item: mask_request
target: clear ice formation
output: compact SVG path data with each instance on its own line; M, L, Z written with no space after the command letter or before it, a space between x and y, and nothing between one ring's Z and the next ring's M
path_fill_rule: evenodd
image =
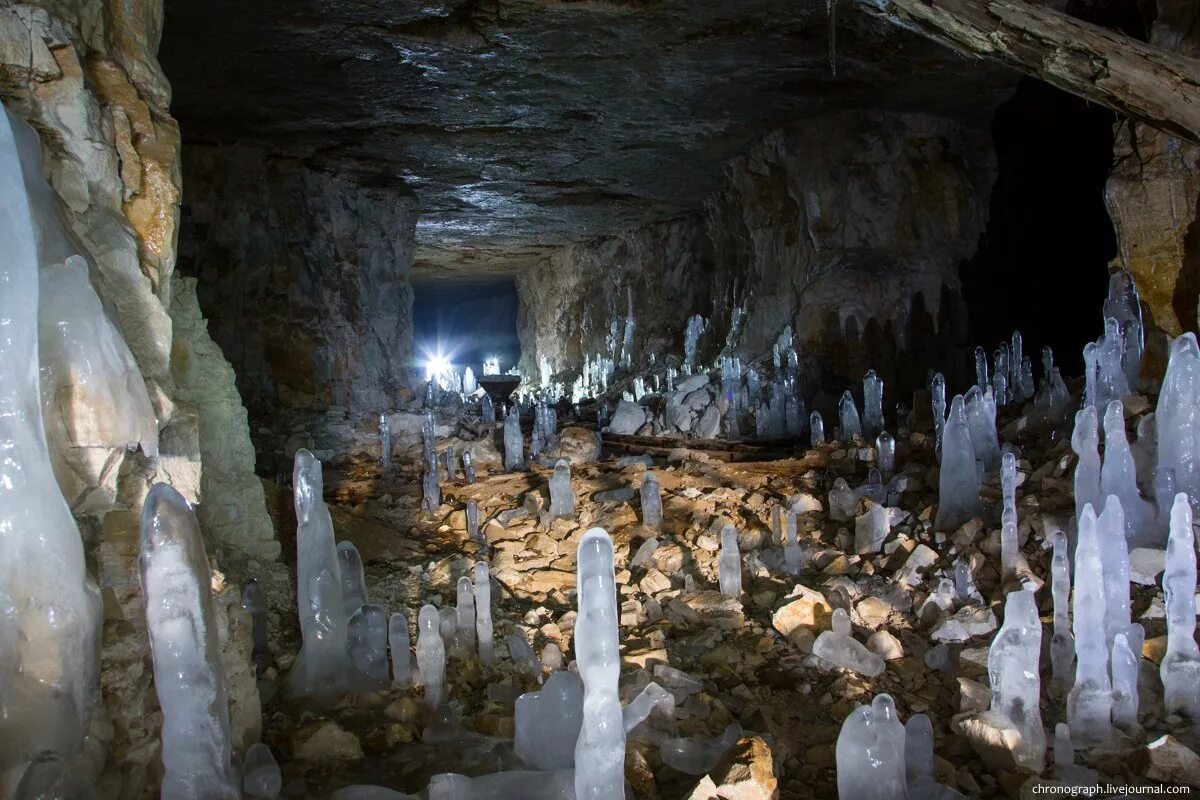
M815 447L825 442L825 435L822 416L819 412L814 410L810 415L810 436L811 445Z
M276 800L282 791L282 778L281 771L268 746L260 742L254 744L247 750L244 760L242 772L242 785L244 796L253 800Z
M1017 525L1017 516L1015 495L1016 483L1016 456L1010 451L1005 453L1001 460L1002 509L1001 548L1001 574L1006 577L1014 575L1021 560L1020 556Z
M864 434L869 437L877 436L884 429L883 410L883 382L872 369L865 374L863 381L864 405L862 419L862 426Z
M376 686L386 684L389 676L388 649L388 617L385 609L378 605L367 604L362 606L347 622L347 645L358 672L367 677Z
M1194 506L1200 506L1200 396L1200 353L1195 334L1188 332L1176 338L1171 344L1168 365L1161 387L1155 414L1158 441L1157 468L1159 472L1173 474L1175 491L1187 493Z
M62 263L45 265L38 271L38 355L41 368L40 387L46 432L56 453L72 443L87 446L116 445L139 446L151 457L158 455L158 427L143 377L124 339L107 316L89 280L87 263L80 255L71 255ZM72 408L72 431L66 431L60 408L69 403Z
M643 542L635 553L630 562L630 568L646 568L651 562L652 556L659 546L659 542L657 538L650 538Z
M576 800L624 800L625 731L618 692L620 665L618 622L613 545L604 529L592 528L584 535L578 547L577 556L578 617L574 631L574 646L579 672L584 684L583 719L575 751L576 767L574 781Z
M846 718L838 737L835 750L837 771L838 795L841 800L905 800L907 793L905 727L899 722L894 703L888 694L878 694L869 705L860 705Z
M364 570L360 554L353 543L346 541L337 543L337 551L342 591L342 603L345 615L347 619L356 613L367 601L365 578Z
M256 673L260 678L271 665L272 659L268 637L267 605L264 594L258 581L252 578L247 583L243 590L242 599L242 607L250 614L252 621L252 659L256 667Z
M583 714L583 687L579 677L567 671L558 671L549 676L540 692L526 693L517 698L515 706L515 750L517 757L534 769L549 771L574 768L576 742L579 737Z
M410 647L410 636L406 614L397 612L391 615L388 622L388 643L391 654L392 672L392 680L403 687L412 682L412 655Z
M939 482L939 502L935 525L936 529L942 531L952 531L979 514L981 509L979 490L981 477L979 473L963 397L959 395L953 399L943 435L942 454Z
M551 518L561 518L574 519L576 511L575 506L575 496L571 484L571 473L569 464L565 459L561 459L556 462L549 484L550 503L549 514Z
M496 424L496 414L494 405L490 396L485 393L480 400L480 412L482 421L486 424Z
M479 661L485 665L491 665L494 660L493 627L491 611L491 597L490 574L486 561L477 561L474 566L474 594L476 637L478 645Z
M996 429L996 404L991 395L983 393L978 386L973 386L968 392L965 398L965 408L972 445L976 459L981 462L984 472L994 472L1000 465L1001 454Z
M835 481L828 495L829 517L837 521L850 519L854 514L858 501L858 496L849 486L845 479L838 477Z
M477 501L472 498L467 500L465 508L465 516L467 532L471 539L481 544L486 544L486 540L481 534L479 527L479 511Z
M886 478L895 470L895 440L893 436L886 431L881 431L876 439L877 464L878 468Z
M1023 589L1008 594L1005 603L1004 622L989 648L988 657L988 672L992 695L991 711L993 716L1006 722L1009 729L1017 734L1017 744L1011 749L1017 765L1039 774L1044 765L1046 739L1040 713L1040 689L1039 660L1042 631L1034 591Z
M1100 508L1102 503L1101 486L1101 462L1099 454L1099 441L1098 418L1095 406L1085 406L1075 415L1075 423L1071 438L1071 446L1078 459L1074 475L1074 494L1077 517L1082 516L1084 506L1090 505L1094 508Z
M790 573L795 574L799 573L803 565L804 553L798 542L798 521L797 514L789 509L784 516L784 534L783 538L785 565Z
M476 629L473 581L466 575L459 578L456 589L456 596L457 636L468 650L475 650Z
M427 604L420 609L418 617L418 639L416 649L416 660L424 686L424 704L430 709L436 708L442 701L443 691L445 683L446 655L445 646L441 635L439 613L437 607Z
M640 502L642 518L642 526L656 528L661 525L663 517L663 509L660 484L654 471L647 471L644 475L640 489Z
M1137 472L1132 452L1126 436L1122 403L1118 399L1110 402L1104 413L1104 427L1105 445L1100 477L1101 494L1105 497L1114 496L1118 498L1124 513L1124 536L1130 542L1161 547L1163 543L1154 530L1155 514L1154 508L1141 497L1137 483Z
M1200 719L1200 649L1195 641L1196 613L1195 593L1197 581L1196 556L1192 523L1192 512L1187 495L1181 491L1175 498L1171 513L1170 528L1163 579L1167 621L1167 649L1160 665L1160 675L1164 690L1164 705L1167 713L1184 713L1194 720Z
M162 714L161 750L164 770L161 792L162 800L236 800L241 796L232 760L232 747L224 673L221 665L216 618L211 599L211 574L199 527L191 508L179 493L164 483L154 484L144 502L141 524L139 567L154 669L154 683Z
M657 683L651 682L639 693L637 697L622 709L622 722L625 733L629 733L646 719L657 709L670 718L676 702L673 695Z
M38 348L38 221L24 182L37 182L48 192L40 173L40 156L35 146L18 156L18 121L6 111L0 116L0 196L6 198L0 220L0 427L0 531L0 656L0 742L17 744L0 769L28 762L42 751L52 750L72 762L82 749L92 710L99 701L98 637L102 618L99 594L87 573L80 533L54 478L39 399ZM34 133L25 126L26 142L37 142Z
M960 560L955 563L954 572L954 583L959 602L965 604L984 604L984 599L975 584L971 567L969 560Z
M1110 721L1112 700L1108 666L1110 657L1105 635L1105 589L1097 518L1091 505L1086 505L1078 522L1078 540L1076 548L1075 581L1073 604L1073 628L1076 644L1076 677L1067 701L1067 721L1077 742L1090 746L1107 742L1112 734Z
M740 725L730 723L720 736L711 738L705 737L684 737L667 739L660 744L660 755L663 762L682 773L696 776L705 775L716 767L725 753L735 746L744 733Z
M881 551L890 529L887 509L875 502L866 501L867 511L856 519L855 530L855 552L859 554L876 553Z
M1131 393L1124 366L1125 344L1118 322L1112 318L1105 318L1104 323L1105 332L1095 343L1093 354L1094 362L1094 393L1088 394L1088 404L1102 410L1111 401L1121 399ZM1085 357L1085 368L1092 368Z
M1124 269L1110 275L1109 289L1103 308L1103 315L1105 319L1111 318L1117 321L1125 345L1124 356L1124 364L1126 377L1130 386L1136 388L1140 381L1141 365L1144 349L1144 331L1139 294L1132 276Z
M379 430L381 445L381 454L380 465L383 470L390 470L392 463L392 438L389 421L386 414L381 413L379 417Z
M718 558L718 574L720 591L724 595L735 598L740 597L742 590L742 566L736 529L731 525L726 524L722 529L720 541L720 552Z
M505 638L505 645L513 662L541 681L542 666L538 657L527 639L520 633L513 633Z
M1133 652L1125 633L1118 633L1114 638L1111 650L1110 670L1112 685L1112 722L1118 729L1127 730L1134 729L1137 723L1138 705L1138 681L1139 659Z
M1062 530L1055 530L1052 535L1053 554L1051 564L1053 611L1053 631L1050 647L1053 682L1061 688L1068 688L1073 680L1073 665L1075 653L1075 643L1071 630L1069 602L1071 589L1068 549L1069 545L1066 535Z
M977 346L974 351L974 357L976 377L975 385L982 387L986 387L990 385L988 378L988 364L985 350L981 347Z
M940 373L935 373L930 382L931 408L935 438L935 451L940 462L946 422L946 400L945 377Z
M451 445L445 448L442 452L445 471L445 479L453 482L456 471L457 465L457 452L455 446Z
M696 365L696 357L699 338L706 328L706 321L701 315L696 314L688 318L685 330L684 343L684 362L683 367L685 374L691 375Z
M934 781L934 745L932 725L928 716L924 714L914 714L904 726L905 734L905 760L906 782L909 787ZM981 349L977 349L977 353L982 353Z
M323 499L321 462L306 449L296 452L293 476L294 503L297 520L297 606L303 643L288 678L291 693L302 696L335 694L349 688L356 670L347 652L347 618L344 612L339 560L334 541L334 533L329 511Z
M13 800L95 800L96 796L89 782L76 765L72 765L61 755L53 751L43 751L35 756L25 769L11 796Z
M476 480L476 472L473 463L473 459L471 453L468 449L463 449L461 456L462 470L467 483L474 483Z
M1114 495L1108 495L1097 523L1104 585L1105 605L1104 625L1106 650L1110 647L1116 634L1127 632L1131 621L1130 590L1130 570L1128 548L1125 536L1124 514L1119 499Z
M885 665L883 658L868 649L851 635L851 621L845 609L837 608L832 613L831 630L822 632L813 644L813 654L837 668L850 669L867 677L876 677L884 671Z
M504 466L507 471L514 471L523 468L523 437L518 408L515 404L505 419L503 436L504 446Z
M847 442L856 437L861 438L863 433L862 425L854 399L850 391L846 389L839 402L839 422L841 427L840 434L841 440Z
M427 468L422 476L422 510L429 515L436 514L441 504L441 496L439 478L439 467L435 459Z

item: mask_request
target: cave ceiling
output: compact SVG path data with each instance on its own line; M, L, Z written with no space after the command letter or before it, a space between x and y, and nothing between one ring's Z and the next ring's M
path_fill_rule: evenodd
M1016 76L957 55L918 36L882 25L842 0L837 9L836 77L829 64L829 20L824 0L612 1L465 0L460 2L388 0L168 0L160 58L174 89L173 108L187 143L253 141L322 169L343 171L368 184L407 184L421 201L415 268L419 275L448 277L511 272L540 259L550 248L694 210L718 185L726 162L757 136L781 125L851 105L951 113L984 124Z

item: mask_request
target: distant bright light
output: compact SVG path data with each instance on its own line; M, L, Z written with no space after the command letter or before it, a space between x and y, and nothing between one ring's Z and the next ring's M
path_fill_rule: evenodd
M500 356L489 356L483 365L483 375L500 375Z
M451 372L451 364L448 358L440 352L439 352L427 358L425 376L427 380L442 379Z

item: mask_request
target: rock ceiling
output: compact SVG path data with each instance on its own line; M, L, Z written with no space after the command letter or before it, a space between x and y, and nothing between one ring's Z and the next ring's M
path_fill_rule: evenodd
M812 0L728 0L698 3L679 0L462 0L455 2L395 0L167 0L161 59L174 88L173 109L189 141L257 140L328 169L349 171L365 182L406 183L421 199L416 268L427 276L509 272L540 258L550 247L695 209L717 185L725 165L751 138L781 124L842 106L868 105L951 111L984 120L1013 76L968 61L911 34L881 26L841 0L837 30L837 77L831 76L826 3Z

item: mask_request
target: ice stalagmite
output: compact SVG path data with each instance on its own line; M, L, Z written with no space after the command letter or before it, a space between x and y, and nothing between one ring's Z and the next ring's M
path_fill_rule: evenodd
M845 609L837 608L832 612L831 629L820 634L813 645L813 654L835 667L849 669L868 677L875 677L884 671L885 663L882 657L866 648L863 644L853 638L851 622Z
M1020 561L1015 494L1016 486L1016 460L1013 453L1009 452L1004 454L1001 460L1002 512L1001 551L1001 575L1006 576L1014 574Z
M613 545L607 533L597 527L586 532L579 545L577 555L578 616L574 632L574 647L580 675L584 683L583 719L575 751L575 800L624 800L625 731L618 691L620 660Z
M1137 472L1131 449L1127 441L1122 404L1118 399L1109 403L1104 413L1104 433L1105 445L1100 477L1101 494L1105 497L1114 496L1118 498L1124 515L1124 536L1129 542L1162 546L1161 537L1154 536L1154 508L1142 499L1137 484Z
M996 413L996 405L991 395L983 393L978 386L973 386L968 392L965 398L965 408L972 445L976 459L981 462L984 472L994 472L1000 465L1001 454L995 425Z
M934 781L934 749L932 723L926 714L914 714L905 725L905 752L906 782L910 787Z
M1075 644L1070 625L1070 572L1068 558L1068 543L1066 535L1060 530L1056 530L1052 535L1053 554L1051 564L1053 611L1053 631L1050 647L1050 654L1052 669L1052 678L1055 684L1062 688L1068 688L1074 679L1072 667L1075 653Z
M476 480L476 472L473 463L473 458L469 450L464 449L461 456L462 470L467 483L474 483Z
M426 604L420 609L418 617L418 637L416 649L416 660L424 685L425 703L428 708L435 708L441 703L445 681L446 655L445 647L439 628L439 613L436 607Z
M555 464L553 473L549 481L549 488L550 500L549 515L553 518L561 518L574 519L576 511L575 496L571 484L571 473L569 463L564 459L560 459Z
M514 747L517 757L533 768L546 771L568 769L574 767L575 749L581 727L583 711L583 688L579 677L569 672L559 671L549 677L541 691L526 693L517 698L515 706L515 728Z
M1095 745L1107 742L1111 734L1111 685L1108 672L1109 652L1105 637L1105 602L1104 581L1097 518L1091 505L1086 505L1078 521L1079 531L1076 549L1075 584L1072 610L1076 645L1076 677L1067 702L1067 721L1076 741L1085 745Z
M76 764L71 764L59 753L52 751L42 751L28 764L15 787L15 792L10 795L11 800L96 800L96 795L87 776L83 775Z
M379 430L381 445L381 454L380 465L383 470L390 470L392 463L392 438L389 421L386 414L380 414L379 419Z
M963 396L954 396L943 436L939 486L939 503L935 526L940 531L952 531L980 513L980 477L965 410Z
M199 527L191 508L172 487L156 483L145 499L141 524L139 566L154 668L155 689L162 712L162 800L236 800L241 796L231 758L232 749L224 673L221 666L216 619L211 598L211 574Z
M819 412L814 410L810 415L810 429L811 445L815 447L825 442L825 434L822 416Z
M863 432L859 414L850 390L845 390L839 402L839 422L841 427L840 436L842 441L849 441L855 437L861 437Z
M474 394L478 388L477 380L471 367L466 367L463 377L463 393L468 396Z
M1194 720L1200 720L1200 649L1195 641L1197 568L1191 508L1186 493L1177 494L1172 508L1165 570L1162 581L1165 595L1167 622L1167 651L1160 664L1160 675L1164 690L1164 705L1167 713L1184 713Z
M1126 632L1131 622L1130 589L1130 570L1128 548L1125 537L1124 513L1121 504L1116 495L1108 495L1097 523L1097 534L1100 548L1105 600L1104 628L1106 652L1116 634Z
M31 181L40 179L36 152L24 165L18 157L15 125L22 125L5 111L0 116L0 297L0 541L0 744L0 772L22 765L42 751L51 750L72 761L81 750L98 697L99 672L97 646L101 619L99 595L87 574L79 531L55 479L46 442L39 396L38 351L38 246L34 219L24 184L23 166Z
M296 452L293 477L294 501L297 520L297 605L303 645L288 677L290 691L297 695L334 694L348 688L356 671L347 653L347 629L339 562L330 515L323 498L321 463L306 449Z
M1104 322L1105 332L1096 343L1096 394L1092 401L1098 411L1114 400L1119 400L1130 394L1130 390L1124 367L1125 342L1117 320L1108 317Z
M343 605L345 615L347 619L354 615L367 601L365 577L361 556L353 543L346 541L338 542L336 547L341 581Z
M487 563L483 561L477 561L474 567L474 596L476 635L478 642L479 659L482 664L488 665L494 662L493 627L491 612L491 598L490 575Z
M882 431L876 439L877 465L884 477L889 477L895 468L895 440L893 436L886 431Z
M867 372L863 379L864 406L862 420L863 433L868 437L876 437L884 428L883 411L883 382L872 369Z
M1084 506L1091 505L1094 509L1102 506L1101 484L1101 463L1098 449L1099 443L1098 420L1096 409L1092 406L1087 406L1076 413L1074 429L1071 436L1071 446L1078 458L1074 475L1074 489L1076 516L1082 516Z
M1193 504L1200 504L1200 406L1200 353L1195 334L1188 332L1177 338L1171 344L1168 365L1162 384L1155 414L1158 441L1157 460L1157 472L1173 474L1175 491L1187 493Z
M740 597L742 589L742 565L736 529L731 525L726 524L722 530L720 539L721 547L718 559L719 584L721 593L727 596L736 598Z
M1108 292L1103 308L1103 317L1117 320L1125 344L1124 365L1127 380L1132 388L1136 389L1140 379L1142 357L1144 350L1144 333L1139 294L1132 276L1124 269L1111 274Z
M505 420L503 437L504 445L504 465L506 470L513 471L521 469L523 465L523 438L518 408L515 404Z
M981 347L977 346L974 351L974 358L976 377L975 385L982 387L986 387L990 385L988 378L988 364L985 350Z
M861 705L851 712L843 724L836 743L836 757L838 792L839 800L905 800L907 794L905 728L899 721L894 703L888 694L878 694L869 706Z
M386 609L378 605L368 604L362 606L347 622L347 646L358 672L368 678L373 685L380 686L387 681L389 672L388 665L388 621Z
M935 449L940 461L946 422L946 401L945 378L941 373L935 373L930 382L931 406L935 439Z
M474 590L471 578L465 575L459 578L456 589L456 609L458 629L458 637L468 649L475 650L476 628Z
M412 675L412 659L410 647L410 637L407 617L402 613L393 613L390 617L388 623L388 643L391 654L392 672L393 681L403 686L410 683Z
M663 509L661 495L661 489L657 477L653 471L646 471L640 489L640 501L643 526L655 528L661 525L663 516Z
M441 504L441 497L439 477L439 467L435 459L426 469L422 476L422 510L427 514L432 515L436 514Z
M1017 764L1035 773L1040 772L1044 765L1046 739L1040 713L1040 678L1038 666L1042 631L1034 593L1026 589L1008 594L1005 606L1004 623L991 645L988 655L988 672L992 695L991 714L1017 735L1018 741L1012 751Z
M694 775L704 775L714 769L722 757L738 742L744 732L740 725L730 724L720 736L710 739L702 737L685 737L668 739L660 744L660 755L664 763L685 774Z
M1138 702L1137 684L1138 680L1139 658L1134 654L1125 633L1118 633L1114 638L1111 650L1110 669L1113 693L1112 706L1112 721L1115 726L1124 730L1132 729L1137 725Z
M468 535L473 540L481 544L486 544L486 540L481 534L479 527L479 511L477 501L472 498L467 500L465 511L465 522Z
M244 759L242 785L245 796L254 800L276 800L282 791L282 777L280 769L268 746L260 742L252 745L247 751Z
M489 395L484 394L480 401L480 412L482 421L486 424L495 424L496 420L495 408L492 400Z

